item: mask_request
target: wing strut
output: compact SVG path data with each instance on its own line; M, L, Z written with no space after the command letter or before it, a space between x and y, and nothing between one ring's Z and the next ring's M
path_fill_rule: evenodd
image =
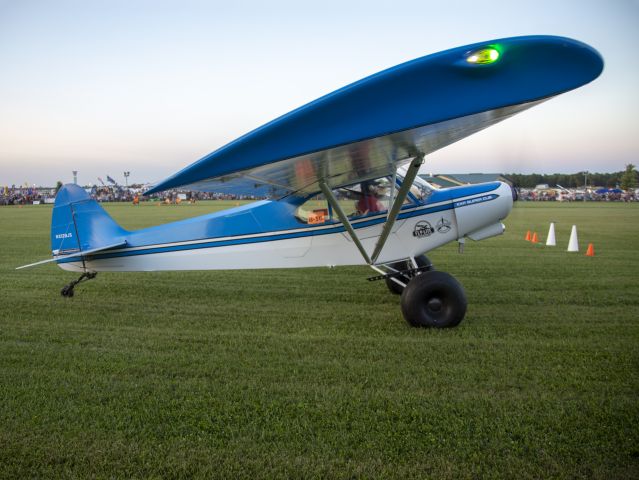
M344 213L341 207L330 189L322 179L319 184L320 187L332 209L336 212L340 220L365 260L368 265L372 264L371 260L356 234L346 215Z
M424 160L424 154L420 152L412 161L410 165L394 200L391 208L389 212L381 234L378 240L371 258L372 262L368 262L374 264L379 256L394 225L398 214L403 204L417 174Z
M393 173L391 181L390 198L389 196L390 205L394 202L396 186L397 178L397 167L395 166L393 170ZM387 219L388 219L390 214L390 210L389 210L387 215Z

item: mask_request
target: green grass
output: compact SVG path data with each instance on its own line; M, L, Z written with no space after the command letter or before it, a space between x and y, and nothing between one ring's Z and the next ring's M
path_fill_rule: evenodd
M639 258L639 204L518 204L507 221L506 235L477 243L469 241L462 256L453 244L431 253L436 266L455 275L466 288L470 307L460 327L450 330L424 330L407 327L400 314L399 298L388 293L383 282L367 283L368 268L168 273L104 273L77 288L74 299L61 298L58 290L75 276L52 265L16 272L13 267L48 257L49 206L0 207L0 275L3 290L0 302L0 478L92 477L97 478L374 478L639 478ZM222 203L201 202L193 206L107 205L109 212L127 228L137 228L212 211ZM526 230L537 230L544 238L551 220L557 221L558 247L535 246L523 240ZM565 253L571 224L578 224L582 253ZM596 258L583 256L587 242L595 243Z

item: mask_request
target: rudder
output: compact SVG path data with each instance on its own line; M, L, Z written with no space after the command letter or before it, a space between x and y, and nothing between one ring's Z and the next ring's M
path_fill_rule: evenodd
M80 187L74 184L67 184L58 191L53 209L51 227L51 248L54 255L61 255L98 248L124 239L127 232L114 221L107 212Z

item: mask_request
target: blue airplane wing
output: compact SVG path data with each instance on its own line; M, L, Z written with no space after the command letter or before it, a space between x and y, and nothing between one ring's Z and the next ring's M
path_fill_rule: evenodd
M380 72L327 95L264 125L215 151L156 185L147 194L178 187L203 191L223 191L230 188L250 190L269 186L273 198L290 194L306 195L318 192L320 180L333 188L389 174L418 154L428 154L507 118L552 97L588 83L598 77L603 69L603 60L597 51L585 44L568 38L549 36L528 36L495 40L461 47L422 57Z

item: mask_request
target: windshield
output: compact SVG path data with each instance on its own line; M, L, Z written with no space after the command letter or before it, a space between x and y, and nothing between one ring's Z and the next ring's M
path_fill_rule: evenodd
M428 200L433 191L433 187L424 180L418 176L416 176L410 189L411 195L420 202L424 202ZM401 174L398 172L397 176L401 183L404 181L404 177L405 169L403 169Z

